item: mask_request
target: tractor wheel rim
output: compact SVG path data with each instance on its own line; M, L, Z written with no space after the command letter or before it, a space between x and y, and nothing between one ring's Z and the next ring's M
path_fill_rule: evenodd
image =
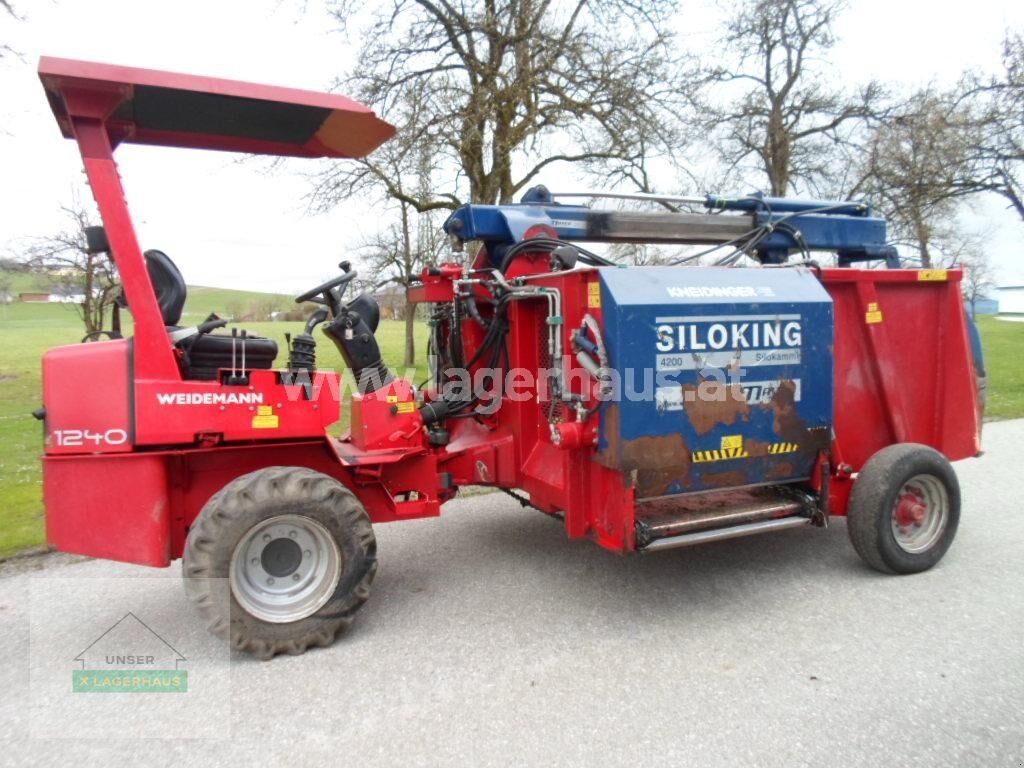
M230 568L230 586L236 601L252 616L271 623L287 623L297 621L316 613L334 594L340 580L342 560L338 545L324 526L311 518L300 515L280 515L261 521L246 532L234 548Z
M907 553L920 554L932 548L941 538L948 523L950 505L948 493L944 484L936 476L923 474L910 478L901 488L892 509L891 522L892 532L898 546Z

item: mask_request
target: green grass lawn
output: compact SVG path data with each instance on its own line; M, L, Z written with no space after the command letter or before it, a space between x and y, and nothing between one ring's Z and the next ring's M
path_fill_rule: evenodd
M29 413L40 405L40 356L49 347L77 343L83 331L72 306L17 303L0 307L0 558L44 542L39 459L42 441L41 425ZM1024 323L1007 322L984 316L979 319L989 377L987 418L999 419L1024 417ZM259 295L203 288L191 290L186 316L193 322L229 304L263 300ZM385 361L400 374L405 326L401 322L382 321L378 335ZM299 333L301 322L246 322L245 329L276 339L281 350L277 363L283 365L286 358L284 333ZM343 369L339 354L325 338L318 345L318 365L323 368ZM417 382L425 378L425 325L417 324Z
M190 324L202 322L210 313L216 313L221 316L227 317L233 314L244 315L247 310L257 308L268 311L287 310L295 308L294 297L286 295L271 294L196 286L189 286L188 291L188 301L182 316L182 324Z
M233 305L245 309L253 305L270 306L275 310L286 310L294 308L294 297L289 295L197 286L189 286L188 291L189 300L183 314L183 319L196 318L201 320L213 311L223 316L229 313L228 307ZM48 292L47 281L44 275L37 271L24 271L0 270L0 281L7 282L14 297L23 292ZM3 311L0 307L0 322L4 319Z
M77 343L84 332L73 307L67 305L14 303L0 306L0 558L42 544L44 540L39 457L42 447L42 426L30 413L41 404L40 379L40 357L50 347ZM190 298L184 314L184 322L197 322L212 311L223 312L226 305L266 299L260 295L217 289L190 289ZM397 373L401 372L404 344L404 322L382 321L377 334L385 360ZM300 333L302 322L246 322L240 325L249 331L275 339L279 346L278 364L283 366L287 358L284 333ZM340 356L327 338L318 338L318 367L341 371L344 367ZM426 327L423 323L417 325L418 382L425 378ZM284 297L288 305L293 304L291 297ZM347 421L347 413L343 406L343 420Z
M982 340L988 379L986 419L1002 419L1024 417L1024 322L1012 322L989 316L980 316L977 321Z
M14 271L0 270L0 280L9 284L12 295L16 297L19 293L26 292L43 292L47 290L41 277L37 272L23 271Z

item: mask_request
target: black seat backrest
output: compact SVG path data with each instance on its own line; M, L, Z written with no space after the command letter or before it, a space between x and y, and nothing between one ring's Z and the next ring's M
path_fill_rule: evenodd
M147 250L144 254L148 272L152 283L164 322L165 326L175 326L179 323L187 295L187 290L185 282L179 270L170 258L160 250Z

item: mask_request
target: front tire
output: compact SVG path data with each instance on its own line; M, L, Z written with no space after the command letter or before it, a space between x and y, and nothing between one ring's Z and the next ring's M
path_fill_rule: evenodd
M331 477L304 467L269 467L237 478L212 497L201 511L189 532L182 561L186 592L214 634L229 638L232 647L267 660L280 653L301 654L310 647L329 646L367 599L377 567L375 537L368 516L352 492Z
M959 523L961 500L958 479L949 461L934 449L920 444L905 443L885 447L870 458L855 480L848 511L848 532L854 548L867 564L879 571L900 574L917 573L933 567L944 555L952 543Z

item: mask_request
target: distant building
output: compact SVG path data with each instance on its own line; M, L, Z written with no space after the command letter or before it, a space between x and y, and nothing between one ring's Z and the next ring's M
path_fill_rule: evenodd
M84 302L84 293L71 291L56 291L51 293L35 292L22 292L17 295L20 302L27 303L58 303L81 304Z
M49 293L49 301L52 303L59 303L80 304L84 303L85 297L84 293L71 290L62 290Z
M407 304L406 295L406 290L402 285L389 284L370 295L377 301L380 310L382 319L390 320L403 319Z
M998 287L998 312L1001 314L1024 314L1024 285L1007 285Z

